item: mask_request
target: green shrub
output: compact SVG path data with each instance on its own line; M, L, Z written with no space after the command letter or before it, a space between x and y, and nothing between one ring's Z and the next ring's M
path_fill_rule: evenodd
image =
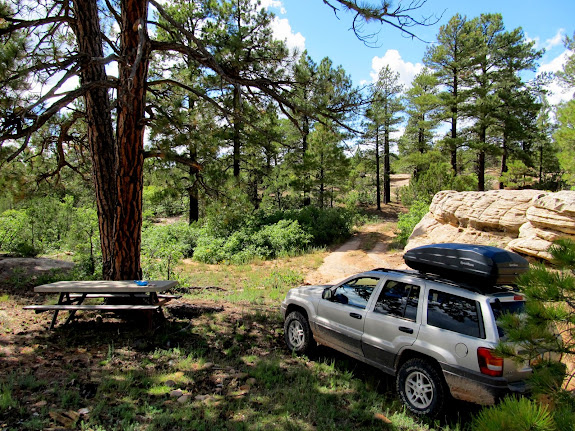
M211 236L203 229L202 229L198 238L196 247L193 254L194 259L206 263L215 263L222 262L224 259L223 247L226 241L226 238Z
M508 163L508 171L501 174L499 180L505 187L514 188L519 188L524 187L532 183L534 178L536 174L533 169L525 165L524 161L518 160L514 160Z
M472 425L472 431L552 431L556 430L553 418L545 406L526 398L506 398L498 405L482 410L475 419Z
M396 238L396 241L399 246L404 247L412 233L414 228L429 211L429 205L425 202L417 202L410 208L408 213L399 215L397 229L398 227L398 234Z
M28 216L24 210L8 210L0 214L0 249L6 251L13 251L19 244L28 243L31 239L30 233L28 228L30 224Z
M196 238L198 230L193 226L189 226L185 221L172 224L164 225L152 225L142 230L142 262L143 270L147 278L151 278L155 275L165 276L170 279L174 267L180 259L191 256L196 243Z
M27 242L21 242L9 248L8 251L20 257L35 257L39 254L41 250L39 250Z
M181 192L172 187L151 185L143 187L143 207L146 217L170 217L182 214L185 210L183 201L181 198Z
M269 256L275 256L282 254L305 250L312 241L312 235L304 231L297 220L279 220L276 224L264 226L263 228L254 234L253 238L257 246L269 250Z
M428 169L419 173L417 177L412 178L408 186L399 189L399 194L402 204L409 207L418 202L424 202L429 204L435 194L442 190L455 190L459 191L472 190L477 190L477 178L474 174L454 176L452 169L448 163L438 163L430 165Z
M296 210L277 211L267 215L262 210L252 213L238 212L239 204L229 215L212 209L202 228L197 230L197 239L193 252L194 259L201 262L213 264L223 262L241 264L256 259L272 259L279 256L297 254L313 246L324 246L346 238L350 235L357 217L355 212L340 208L320 209L316 207L308 207Z
M80 254L97 255L99 248L98 238L99 234L97 211L92 208L74 206L74 196L65 196L61 199L56 196L48 196L27 201L25 208L14 210L8 210L0 214L0 249L24 256L33 256L42 253L65 250Z
M213 235L206 226L201 230L194 253L194 259L201 262L213 264L223 262L239 264L248 262L254 259L271 259L280 255L295 254L304 250L308 247L312 240L311 235L303 230L297 221L281 220L279 222L269 225L258 226L254 224L234 232L226 238Z
M277 222L282 219L292 220L296 220L303 229L311 235L312 239L312 245L317 246L322 246L329 245L347 238L350 236L357 217L357 213L351 210L342 208L330 208L322 209L310 206L297 210L290 210L283 212L279 211L265 218L270 222Z

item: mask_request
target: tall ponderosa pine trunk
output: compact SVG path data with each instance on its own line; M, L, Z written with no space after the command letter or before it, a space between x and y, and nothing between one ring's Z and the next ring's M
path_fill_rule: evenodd
M117 195L118 191L116 182L117 164L117 154L112 123L111 105L107 86L95 84L106 82L107 76L103 63L89 60L103 57L103 44L100 30L97 3L92 0L74 0L74 12L77 19L73 28L76 34L79 52L85 57L80 76L82 85L92 86L85 94L87 132L87 136L92 158L92 174L94 182L99 224L104 277L109 278L112 272Z
M117 176L118 192L118 200L116 222L116 235L114 245L114 258L110 278L115 279L141 278L140 257L142 217L143 176L146 86L150 51L150 43L148 38L146 21L148 12L148 0L121 0L121 22L120 55L123 61L119 62L119 77L116 139L118 150L118 172Z
M198 180L197 176L199 171L198 164L197 148L194 142L190 142L189 146L191 166L190 166L188 171L191 184L188 188L189 206L189 223L199 220L199 199Z
M485 149L486 145L487 131L485 126L481 126L479 135L481 148L479 149L477 159L477 165L478 187L478 191L485 191L485 169L486 153Z
M381 190L380 165L379 132L379 125L377 125L375 129L376 137L375 135L376 141L375 149L376 169L376 198L377 210L381 212Z
M389 128L386 127L384 134L384 161L383 184L383 190L384 196L383 203L387 205L391 202L391 187L390 176L391 172L390 165L390 139Z
M501 161L501 175L502 175L508 171L507 161L508 157L509 150L507 142L508 141L507 134L508 136L506 129L503 134L502 150ZM500 181L499 186L500 190L504 188L504 184Z
M457 118L459 114L458 109L458 80L457 69L455 69L453 76L453 90L454 104L451 108L451 112L452 116L451 121L451 133L450 156L450 163L455 177L458 173L457 162Z
M141 277L140 254L142 215L144 115L146 83L149 57L149 44L146 25L148 0L121 0L121 26L120 53L117 110L117 129L114 137L111 107L108 90L104 84L107 80L104 64L93 59L103 58L103 47L96 0L74 0L74 11L77 18L74 28L77 37L80 54L85 57L81 75L82 84L89 88L86 94L86 113L89 144L93 162L93 172L100 230L100 237L103 259L103 277L107 279L132 279Z
M241 147L241 122L240 118L241 112L241 94L239 85L234 85L233 90L233 108L234 112L233 135L233 174L234 178L239 179L240 173Z

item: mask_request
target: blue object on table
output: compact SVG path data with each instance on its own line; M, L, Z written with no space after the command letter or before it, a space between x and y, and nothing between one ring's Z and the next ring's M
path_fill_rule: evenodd
M148 281L142 280L134 280L134 284L135 283L139 286L146 286L148 285Z

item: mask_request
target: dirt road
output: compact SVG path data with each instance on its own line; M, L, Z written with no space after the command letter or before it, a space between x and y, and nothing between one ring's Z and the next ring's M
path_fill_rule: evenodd
M309 284L332 284L358 272L381 267L392 268L406 268L402 257L404 252L400 249L391 249L392 242L395 236L394 230L395 224L384 222L382 223L365 225L353 237L329 254L324 260L323 264L315 271L307 275L305 282Z

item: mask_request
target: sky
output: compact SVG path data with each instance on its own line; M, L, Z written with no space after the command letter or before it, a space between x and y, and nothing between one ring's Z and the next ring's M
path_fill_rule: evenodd
M440 19L434 26L410 28L421 40L402 35L400 31L390 26L369 27L379 31L376 47L368 47L356 37L350 28L353 16L341 10L337 15L321 0L262 0L262 4L276 15L273 25L274 33L278 39L285 40L290 47L308 51L313 60L317 62L328 56L336 66L341 65L352 78L355 85L361 85L374 81L380 69L386 65L400 73L401 81L407 86L423 66L422 61L427 46L434 41L441 25L446 24L452 16L458 13L470 19L485 13L501 13L507 31L521 27L527 39L535 41L537 49L545 49L545 55L539 60L537 72L560 70L570 52L564 47L563 40L565 36L573 36L575 32L575 0L548 0L544 2L532 0L483 0L479 1L459 0L427 0L421 8L414 12L414 17L434 17ZM552 104L571 99L574 89L566 90L554 84L549 88L553 93L548 97Z

